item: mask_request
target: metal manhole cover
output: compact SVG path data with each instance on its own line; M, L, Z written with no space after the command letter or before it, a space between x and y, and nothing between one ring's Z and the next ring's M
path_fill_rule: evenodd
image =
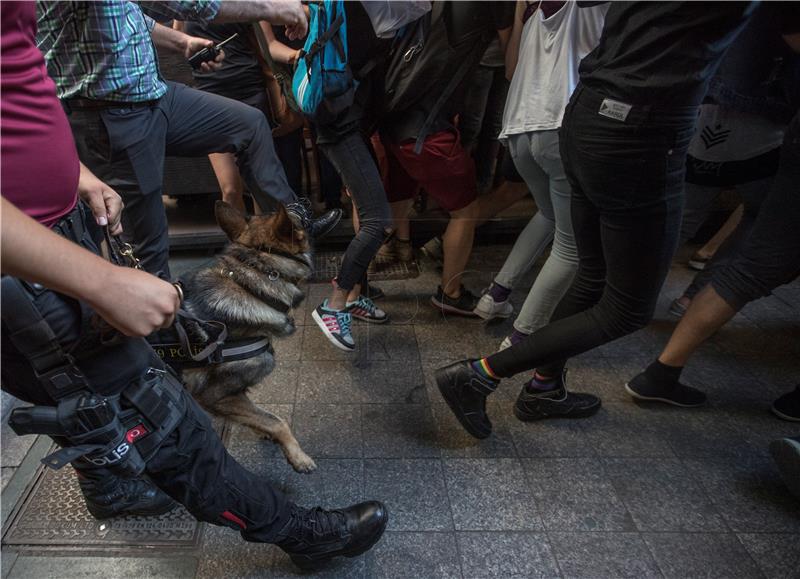
M401 280L415 278L420 275L420 270L416 261L408 263L390 261L376 256L370 269L369 279L373 281ZM311 279L311 283L326 283L337 276L341 263L342 253L321 252L314 255L314 273Z
M37 471L34 479L3 539L3 545L22 547L29 546L40 550L45 546L50 549L111 548L195 548L199 546L203 526L180 505L168 513L153 517L120 517L100 521L93 518L86 508L74 471L69 467L54 471L41 465Z

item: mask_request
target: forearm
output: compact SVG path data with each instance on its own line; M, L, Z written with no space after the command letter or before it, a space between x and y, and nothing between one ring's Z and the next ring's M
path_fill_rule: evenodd
M1 260L3 273L41 284L51 289L75 298L90 301L108 278L113 275L113 265L76 244L56 234L27 216L3 197L2 202Z
M151 33L151 37L155 45L160 48L183 54L186 50L190 36L178 30L156 23Z
M286 0L223 0L218 12L213 22L217 23L232 22L254 22L263 20L276 24L284 24L288 26L297 26L304 16L300 3Z
M272 29L271 24L265 21L260 21L259 25L266 39L269 52L272 59L276 62L288 64L293 64L297 57L298 51L277 40Z

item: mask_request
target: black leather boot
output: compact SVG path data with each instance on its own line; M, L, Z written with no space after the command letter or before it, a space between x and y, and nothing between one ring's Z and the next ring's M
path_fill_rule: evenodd
M163 514L178 506L176 502L148 480L144 478L135 478L131 479L118 477L105 471L101 477L94 473L88 475L83 471L78 474L79 484L84 497L87 508L94 518L101 520L117 516L129 515L152 516Z
M332 209L315 219L312 214L309 200L305 198L299 198L297 202L291 203L286 206L287 211L294 220L296 224L306 229L313 239L320 239L332 231L342 218L343 212L341 209Z
M388 512L382 503L375 501L368 501L339 510L309 509L293 506L290 520L281 531L275 544L285 551L296 565L302 569L317 569L335 557L342 556L350 558L358 556L372 548L382 536L388 521Z
M492 380L481 375L472 368L470 360L464 360L436 370L435 377L440 393L465 430L474 437L481 439L486 438L491 434L492 425L486 411L486 399L497 387L499 381Z

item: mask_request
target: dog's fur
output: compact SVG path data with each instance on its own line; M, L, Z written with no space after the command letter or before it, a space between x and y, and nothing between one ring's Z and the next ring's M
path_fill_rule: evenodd
M259 336L279 337L289 335L296 329L290 311L304 299L304 294L297 284L308 279L313 271L310 246L305 232L295 226L282 206L272 215L247 217L229 204L218 201L215 207L216 219L231 242L209 266L192 272L182 279L186 298L183 307L200 319L221 321L227 325L229 340ZM289 463L299 472L310 472L316 468L314 461L302 450L286 422L279 417L256 406L247 396L247 390L258 384L273 370L275 363L272 354L265 352L252 358L182 370L186 387L199 403L213 414L228 418L247 426L280 445ZM192 335L202 334L202 329L196 326L188 329Z

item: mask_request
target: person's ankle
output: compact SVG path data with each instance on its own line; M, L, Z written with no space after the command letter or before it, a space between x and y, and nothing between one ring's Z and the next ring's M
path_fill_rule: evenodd
M473 370L482 377L489 380L496 382L500 382L500 377L495 374L488 362L486 358L475 360L470 363Z
M451 287L450 289L443 287L443 293L448 297L454 300L460 299L461 295L461 287L459 284L454 291Z
M544 375L534 370L534 376L526 385L526 390L530 393L535 394L555 390L558 386L557 376L550 376Z
M655 382L665 386L674 385L678 383L683 367L663 363L660 359L656 359L646 368L645 373L647 377Z

